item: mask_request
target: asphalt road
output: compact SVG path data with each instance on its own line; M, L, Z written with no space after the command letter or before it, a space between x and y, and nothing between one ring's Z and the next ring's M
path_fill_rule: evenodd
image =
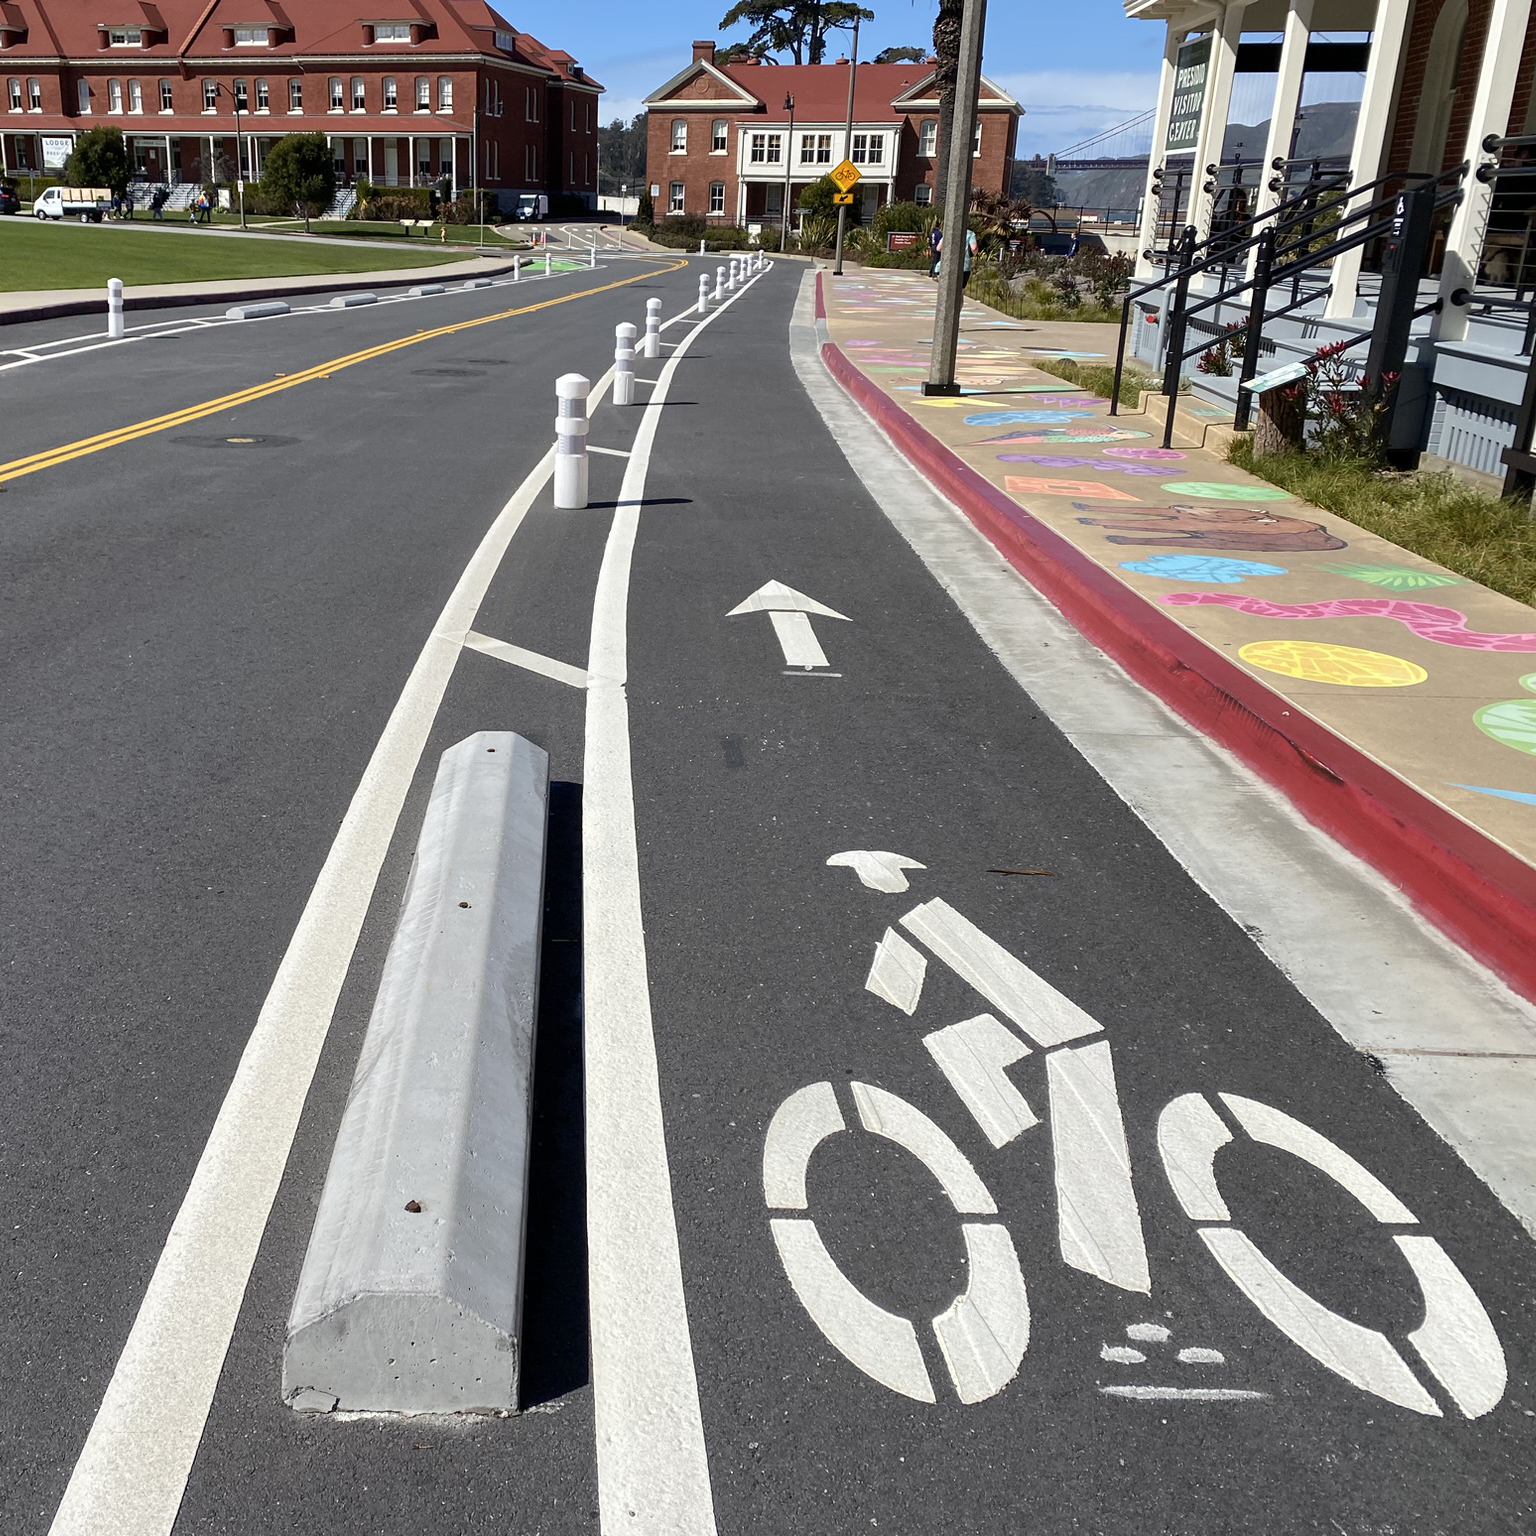
M1383 1536L1528 1532L1533 1515L1532 1252L1524 1230L1204 892L1023 692L855 476L797 378L786 342L800 271L780 265L690 344L659 420L629 587L629 701L640 878L662 1110L713 1509L719 1531L1325 1533ZM672 315L695 290L697 267L385 354L256 402L5 483L0 499L6 784L6 1087L0 1117L14 1315L0 1340L8 1469L0 1527L46 1531L249 1032L342 815L427 631L491 517L549 444L552 376L607 367L613 326L657 292ZM432 726L313 1082L175 1526L176 1532L590 1530L600 1527L587 1297L582 1114L582 692L465 650ZM470 731L506 727L549 749L554 781L520 1416L465 1424L299 1418L278 1400L282 1330L438 753ZM4 375L7 461L450 321L397 306L192 334ZM924 1037L1002 1008L902 918L939 898L1103 1028L1063 1047L1037 1038L1007 1077L1041 1121L994 1147ZM587 513L534 504L474 621L478 631L580 667L624 459L595 457ZM1217 1164L1230 1224L1347 1327L1327 1369L1317 1313L1283 1333L1225 1273L1173 1191L1158 1118L1187 1094L1221 1104L1233 1141ZM1401 1235L1436 1238L1491 1319L1509 1385L1473 1418L1407 1341L1424 1316ZM931 1403L912 1395L912 1360L855 1328L809 1313L827 1283L788 1273L769 1222L812 1222L843 1283L912 1329ZM1384 1226L1337 1179L1242 1130L1222 1092L1292 1115L1381 1178L1418 1219ZM845 1125L808 1162L805 1209L764 1201L764 1138L782 1104L821 1083ZM913 1150L859 1128L873 1089L899 1097L939 1129L995 1207L950 1198ZM789 666L768 613L727 614L772 580L846 616L808 619L827 664ZM1344 1379L1365 1328L1392 1340L1436 1411L1415 1411ZM865 988L887 928L928 956L910 1013ZM980 1269L1002 1282L966 1352L932 1328ZM963 1223L1012 1248L1028 1298L1028 1351L1005 1266L968 1264ZM876 890L830 857L862 849L905 855L907 890ZM1145 1247L1146 1290L1086 1271L1127 1263L1126 1210ZM626 449L641 412L602 408L591 441ZM1114 1091L1096 1097L1071 1051L1112 1052ZM1109 1185L1118 1117L1131 1171L1107 1214L1092 1202ZM454 300L452 320L512 307L501 289ZM1461 1300L1448 1331L1465 1345L1478 1305ZM590 287L635 274L629 263L568 281Z

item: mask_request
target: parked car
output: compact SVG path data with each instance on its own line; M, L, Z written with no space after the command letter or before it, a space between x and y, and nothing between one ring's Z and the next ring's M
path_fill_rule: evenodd
M20 200L14 188L4 186L0 186L0 215L16 215L20 213Z
M105 189L62 187L47 188L34 202L32 212L37 219L61 220L67 217L76 217L81 222L101 223L111 208L111 192Z

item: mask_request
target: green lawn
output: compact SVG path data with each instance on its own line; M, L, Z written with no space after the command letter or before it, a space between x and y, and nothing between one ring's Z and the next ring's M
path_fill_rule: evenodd
M282 276L358 273L405 267L425 267L465 260L468 254L434 250L424 241L414 250L402 243L375 251L294 240L237 240L181 229L153 233L90 225L43 223L19 215L0 220L0 292L104 287L110 277L119 277L130 289L138 285Z

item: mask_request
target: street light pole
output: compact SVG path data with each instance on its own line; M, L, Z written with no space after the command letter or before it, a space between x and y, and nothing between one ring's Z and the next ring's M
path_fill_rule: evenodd
M958 395L955 372L962 303L972 178L972 159L977 117L986 0L964 0L954 108L949 142L943 147L946 161L945 200L939 283L929 375L922 387L924 395Z
M860 15L856 9L854 17L853 37L851 53L843 161L849 160L851 155L851 144L855 107L855 93ZM834 275L842 275L844 248L848 203L839 203L838 212Z
M247 229L244 196L245 174L245 160L241 127L241 112L239 96L237 91L233 97L237 144L237 182L240 212L240 223L242 231Z
M789 116L789 122L785 153L785 175L783 201L781 212L781 234L780 253L787 251L789 224L791 187L792 152L795 104L794 96L786 92L784 106Z

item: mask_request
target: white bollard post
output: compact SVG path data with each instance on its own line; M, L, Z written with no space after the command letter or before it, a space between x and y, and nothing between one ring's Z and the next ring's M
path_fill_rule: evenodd
M552 269L552 255L550 250L546 243L544 259L544 277L550 277Z
M521 265L522 265L520 256L514 255L512 279L514 283L520 281Z
M656 297L647 299L644 342L644 356L648 359L658 358L660 354L660 338L662 301Z
M725 271L724 267L716 267L714 287L712 296L715 303L720 303L724 297L724 289Z
M125 327L123 309L123 282L118 278L109 279L107 286L108 292L107 304L108 308L108 339L124 339Z
M588 501L588 461L586 449L586 435L588 430L587 403L591 382L582 375L572 373L560 376L556 381L557 401L556 431L557 435L553 490L554 508L578 510L586 508Z
M735 256L728 257L726 288L727 293L733 293L737 286L737 265Z
M615 368L613 402L617 406L628 406L634 404L634 364L637 327L632 323L625 322L617 325L615 332Z
M701 237L699 245L699 254L701 255L705 254L706 248L705 238Z
M591 249L589 266L595 269L597 262L597 250L595 240Z
M701 275L699 279L699 291L697 311L700 315L706 314L708 310L709 298L709 279L707 273Z

